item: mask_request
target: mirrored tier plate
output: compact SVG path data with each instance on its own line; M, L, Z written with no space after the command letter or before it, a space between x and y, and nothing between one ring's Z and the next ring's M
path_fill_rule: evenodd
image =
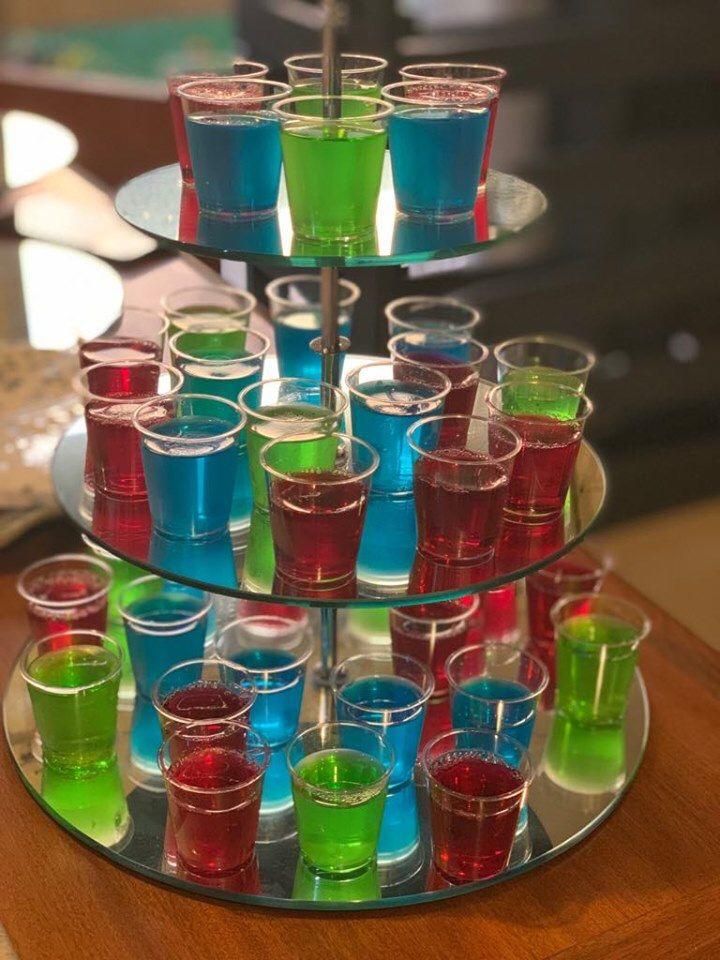
M612 813L638 770L647 740L650 713L641 673L635 672L624 729L599 731L569 730L549 712L539 712L530 751L538 771L528 793L528 827L517 835L508 869L490 879L452 886L432 866L426 791L421 782L411 783L386 804L389 833L401 846L397 851L388 850L390 858L350 880L330 880L313 875L300 859L292 806L274 814L261 816L255 859L248 867L229 877L215 880L188 875L169 862L164 848L167 810L166 795L134 772L129 759L130 708L119 712L118 765L91 780L68 780L42 768L28 694L17 664L4 695L4 725L8 744L22 780L32 797L67 832L116 864L155 881L188 892L232 902L301 910L344 910L373 909L423 904L476 891L542 865L583 840ZM318 715L317 691L307 684L303 713L304 723L316 722ZM339 640L343 656L359 648L343 634ZM285 770L284 755L278 751L277 760Z
M56 121L33 113L15 110L0 112L0 195L7 191L27 186L36 182L51 173L67 166L75 159L78 149L78 141L71 131Z
M52 467L54 488L63 509L88 537L114 555L160 575L217 593L260 600L326 607L404 605L454 597L474 591L490 589L518 579L560 557L578 543L595 523L605 501L606 481L603 467L593 449L585 442L580 449L564 511L558 518L548 523L528 525L512 522L503 523L493 560L476 567L454 567L415 558L424 592L408 593L410 565L402 581L384 582L359 574L356 589L342 597L320 591L301 594L276 582L269 515L255 511L246 530L209 540L171 540L152 530L147 500L113 500L86 492L83 480L86 440L84 420L78 420L69 428L58 445ZM364 361L378 358L346 355L345 374ZM365 523L373 523L372 506ZM265 377L273 375L266 366Z
M465 255L515 235L536 221L546 209L546 199L539 189L517 177L495 171L490 172L486 190L479 194L473 217L458 222L444 223L407 218L397 212L389 159L386 155L376 219L376 234L366 240L351 243L311 242L294 236L285 185L282 180L276 214L263 218L233 219L207 215L199 212L195 189L182 184L178 165L172 165L152 170L129 181L116 194L116 210L128 223L159 241L200 256L263 262L279 267L288 266L311 267L334 266L359 267L397 265Z

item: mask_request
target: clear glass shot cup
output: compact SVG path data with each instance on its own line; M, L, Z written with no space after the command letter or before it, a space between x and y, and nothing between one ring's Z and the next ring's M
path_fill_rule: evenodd
M303 731L288 745L287 758L290 771L301 855L312 871L328 877L359 874L375 861L388 781L394 765L394 753L381 734L367 726L351 723L324 723Z
M406 216L448 223L473 217L490 128L492 104L498 99L495 88L462 80L404 80L383 87L381 96L395 108L388 127L391 160L397 209Z
M434 296L419 295L397 298L387 303L384 310L387 321L389 338L403 332L412 331L438 330L453 333L472 335L473 331L482 321L481 311L459 299L448 296Z
M152 400L135 410L133 422L141 437L143 465L154 529L172 539L195 539L215 536L227 530L231 513L239 459L239 437L245 425L245 417L237 405L223 398L186 393L167 399Z
M587 593L564 597L551 609L551 618L555 627L557 683L556 694L556 710L574 724L588 728L622 726L626 712L640 645L650 631L651 623L642 610L632 603L610 595L598 593Z
M493 350L497 366L498 381L502 383L527 379L558 383L576 390L584 390L590 373L596 362L596 355L589 347L571 338L543 334L515 338L496 345Z
M319 274L307 274L303 273L279 277L268 283L265 289L271 319L273 323L279 374L283 377L297 377L321 379L321 356L311 348L311 342L321 335L322 315L320 280ZM338 330L340 335L350 337L353 311L361 292L357 284L345 279L339 279ZM344 353L341 357L341 364L344 359Z
M78 630L106 631L108 598L112 583L112 572L108 564L102 560L81 554L59 554L35 562L24 569L18 578L17 591L26 603L26 609L31 635L38 640L54 635L58 637L57 647L63 646L65 637Z
M244 218L272 215L277 205L282 162L279 119L271 110L272 106L292 92L289 85L263 79L249 79L237 77L223 77L193 81L179 87L177 92L182 104L194 179L200 209L206 214L226 218Z
M116 751L117 704L122 666L122 652L114 640L95 630L69 630L63 637L62 647L58 645L58 637L54 635L29 642L21 656L21 673L27 685L37 729L42 741L44 764L70 778L83 780L115 764Z
M379 98L385 71L388 65L387 59L369 55L341 53L339 58L341 77L341 93ZM288 81L294 89L295 95L302 96L322 93L323 61L323 54L302 54L289 57L284 62L287 71Z
M170 340L170 351L173 363L184 375L184 392L220 397L235 403L241 390L250 384L261 380L265 357L269 351L270 343L267 337L255 331L240 329L223 329L212 332L192 331L176 333Z
M258 304L256 298L249 292L225 285L211 284L187 286L170 292L161 298L161 309L168 325L170 337L179 332L191 331L198 332L213 332L236 329L247 329L253 312Z
M309 241L344 242L373 237L387 138L387 123L393 107L371 97L329 96L294 97L280 101L272 107L282 125L281 139L286 184L294 233L297 238Z

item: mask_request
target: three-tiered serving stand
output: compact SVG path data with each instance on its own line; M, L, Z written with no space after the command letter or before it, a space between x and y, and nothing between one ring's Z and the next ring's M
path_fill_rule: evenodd
M633 682L625 732L625 768L621 777L592 793L572 792L556 784L543 770L542 758L552 719L550 712L539 712L531 752L539 770L529 792L529 826L517 840L508 870L489 880L454 886L433 879L426 796L423 783L416 784L419 825L419 844L407 858L379 866L380 894L350 901L334 887L323 896L321 883L311 899L292 896L299 853L292 812L262 818L257 852L258 870L251 883L228 880L207 883L180 877L164 862L165 794L146 789L132 777L129 761L129 712L121 712L119 751L122 785L132 825L122 840L103 843L54 809L43 797L40 762L33 755L33 719L24 683L16 664L3 702L7 739L24 783L37 801L65 830L119 865L160 882L206 896L283 908L340 910L400 906L465 894L529 870L567 850L596 828L615 808L640 765L647 737L649 717L646 693L639 671ZM397 215L390 171L386 161L378 208L376 238L358 246L326 243L309 246L294 239L287 199L283 187L276 216L268 219L228 222L201 216L192 191L182 185L177 165L155 169L130 181L117 193L117 210L126 221L168 247L204 257L264 263L277 267L319 267L322 291L322 331L314 346L321 354L324 382L339 384L340 356L350 344L338 335L338 272L340 267L383 267L461 256L497 244L530 227L543 213L547 204L540 190L516 177L492 171L472 219L459 224L418 224ZM58 445L52 475L62 507L83 532L111 554L166 577L226 597L319 607L318 663L303 706L303 723L327 719L333 711L326 680L337 658L360 650L364 642L339 625L338 614L343 608L408 605L482 591L517 581L559 557L581 541L599 515L607 489L602 465L589 445L584 442L576 465L566 508L552 537L544 539L529 527L524 541L516 536L510 559L482 582L433 594L409 594L406 589L378 592L361 587L353 599L327 600L280 596L242 586L245 545L238 542L186 545L160 552L146 537L132 535L132 516L123 518L123 536L94 530L83 488L85 427L79 420ZM324 89L339 93L335 6L329 1L323 39ZM347 354L346 367L354 366L365 358Z

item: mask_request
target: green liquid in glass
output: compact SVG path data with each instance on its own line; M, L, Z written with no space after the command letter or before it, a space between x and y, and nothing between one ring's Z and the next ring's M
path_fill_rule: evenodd
M528 373L511 372L503 381L503 411L511 415L533 415L547 417L561 421L574 419L577 415L580 402L580 395L566 394L564 390L561 395L553 388L558 385L571 387L579 392L580 386L578 378L548 368L548 375L538 375L543 368L528 368Z
M43 756L46 764L70 776L81 777L109 766L114 762L118 689L120 680L117 656L102 647L91 645L75 645L45 653L31 663L28 672L35 681L48 687L67 689L67 693L41 689L32 684L28 685L36 723L43 743ZM97 684L88 689L69 692L73 688L88 685Z
M108 768L87 779L78 780L69 778L46 766L42 774L41 796L54 812L66 820L79 831L106 847L116 846L126 839L132 826L117 763L112 763Z
M372 84L364 85L357 83L342 82L341 94L348 97L367 97L380 100L381 95L381 88L379 84ZM293 90L293 97L316 96L322 95L322 84L316 81L296 85ZM355 103L349 99L342 102L341 117L346 118L367 115L367 105ZM322 116L322 103L318 101L312 103L302 104L297 104L296 109L297 114L301 116Z
M616 618L588 614L572 617L561 624L557 636L557 686L556 709L573 722L588 726L621 725L626 711L629 691L633 679L638 649L636 628Z
M243 565L242 584L243 588L259 592L271 593L273 584L275 568L275 561L274 548L270 526L269 513L263 510L253 509L251 516L247 544Z
M271 440L307 425L316 431L325 427L330 432L337 424L337 416L330 408L304 403L262 407L255 411L259 414L273 417L272 421L253 421L250 415L247 431L247 447L252 491L255 506L267 510L268 506L266 476L259 457L262 447ZM272 466L280 472L318 471L331 470L334 465L338 441L330 437L309 439L305 441L292 440L274 445L272 453Z
M369 865L375 857L385 799L384 771L380 762L368 755L354 750L338 748L321 751L305 758L298 763L293 780L293 791L300 847L306 862L315 870L331 875L340 875L361 870Z
M285 127L281 135L286 181L294 231L300 237L318 240L348 240L373 234L386 142L386 131L359 125L316 124Z
M623 785L626 775L625 730L620 726L589 726L577 723L562 714L556 714L546 747L543 763L543 770L549 778L563 788L574 792L591 795L615 791Z
M359 874L348 877L323 877L309 869L302 858L299 858L295 876L292 897L296 900L304 900L318 902L343 902L352 903L379 899L381 895L379 879L376 866L373 864Z

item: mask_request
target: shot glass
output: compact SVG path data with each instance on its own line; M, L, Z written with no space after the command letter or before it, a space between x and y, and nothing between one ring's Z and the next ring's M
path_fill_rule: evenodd
M330 877L360 873L375 861L388 781L394 765L393 751L380 734L369 727L351 723L325 723L303 731L290 744L287 755L290 772L301 856L312 871Z
M314 589L335 589L353 581L372 478L380 460L371 446L358 438L339 433L328 434L308 431L289 435L266 444L260 452L260 462L267 474L270 519L275 550L276 574L285 584ZM286 470L287 461L297 462L297 458L287 450L290 442L309 443L322 439L328 442L331 438L335 445L335 461L329 468L319 472L308 470Z
M269 749L262 736L248 726L225 720L190 723L167 738L158 752L158 760L167 792L168 810L177 846L179 865L197 876L220 876L233 873L252 860L258 827L262 782L269 758Z
M479 597L468 595L457 599L390 609L390 634L393 653L413 657L429 667L435 681L433 701L443 700L448 694L448 683L445 667L448 657L455 651L468 644L470 627L479 607Z
M461 80L480 84L493 90L494 95L489 104L490 116L480 179L480 188L484 187L486 183L494 135L494 131L501 90L507 75L506 70L500 67L488 65L469 63L430 62L412 64L400 69L399 74L403 79L432 81L437 80Z
M167 86L169 98L169 105L177 155L183 183L188 184L193 184L193 174L182 103L178 91L181 86L192 81L210 78L219 76L217 71L186 70L172 74L167 79ZM247 68L238 75L245 79L260 79L265 77L269 71L268 67L263 64L246 61L242 65Z
M494 88L463 80L403 81L383 87L382 96L395 107L388 129L396 204L399 211L407 216L444 222L473 218L474 211L488 138L491 115L490 108L498 95Z
M563 598L551 609L551 617L555 628L557 667L556 710L574 723L586 727L610 727L622 725L627 708L629 692L633 680L640 642L649 634L651 623L638 607L622 599L603 594L587 593Z
M487 396L489 416L515 431L522 441L522 447L515 461L505 505L506 516L525 523L544 523L562 512L572 478L573 469L580 448L585 423L594 408L590 400L575 389L550 382L522 381L501 384L491 389Z
M167 739L178 730L192 723L218 720L248 723L248 715L256 699L255 685L248 671L236 664L218 658L190 660L176 665L164 673L152 687L152 701L159 718L163 739Z
M152 688L160 677L176 664L203 658L208 619L212 606L212 598L200 591L170 583L156 576L144 576L128 584L118 597L118 606L122 615L137 688L131 731L131 760L137 769L152 776L158 776L157 755L162 742L161 728L152 701Z
M418 550L435 560L451 564L476 564L492 557L500 531L504 508L515 463L521 449L521 441L516 432L496 421L481 417L437 416L419 420L408 432L408 443L415 457L414 472L414 488L418 530Z
M139 435L134 427L132 418L137 408L147 401L176 394L183 384L183 376L179 371L156 361L127 361L96 364L86 368L72 382L84 401L88 449L93 467L94 486L100 493L112 498L145 498L146 488L141 455Z
M182 102L192 168L200 209L207 214L229 218L238 218L271 215L277 204L282 162L278 119L271 111L271 106L292 92L288 85L262 79L225 77L198 80L180 86L177 92Z
M168 325L170 337L179 332L216 332L224 330L247 329L252 313L257 305L256 298L248 292L229 286L212 284L190 286L175 290L163 297L161 301L161 309Z
M434 865L444 878L455 884L476 881L496 875L507 867L516 831L517 821L533 776L533 767L527 753L518 742L502 734L479 730L457 729L442 734L430 741L423 751L422 762L428 785Z
M152 400L138 408L132 420L142 439L142 457L154 529L167 537L182 539L208 538L227 531L232 507L239 457L239 436L245 424L245 417L236 404L227 400L195 394L183 394L167 399Z
M75 630L105 632L107 622L108 598L112 582L112 571L105 561L80 554L60 554L33 563L22 571L17 582L17 591L25 602L31 636L38 640L46 638L49 647L53 635L57 637L56 648L60 649Z
M497 365L498 381L502 383L528 380L555 383L580 391L584 390L589 374L596 362L596 356L590 348L575 340L558 336L539 335L515 338L496 345L493 350Z
M118 694L122 663L120 647L108 637L95 630L69 630L64 638L64 645L58 648L56 636L30 641L21 657L21 671L27 685L36 725L43 744L43 763L70 778L81 779L113 766L116 755L115 747Z
M382 735L395 754L395 764L388 783L389 791L399 787L412 780L428 702L434 692L434 678L429 668L414 658L389 652L377 652L352 656L340 662L332 671L331 682L338 719L343 722L358 723L369 726Z
M388 349L393 359L430 368L447 376L451 383L451 389L445 400L444 409L445 414L470 415L474 412L479 393L485 392L479 389L484 382L482 376L489 353L488 348L465 334L454 334L439 330L404 332L391 337L388 343Z
M384 75L388 62L382 58L374 56L342 53L339 58L341 78L341 93L347 95L367 97L379 99ZM287 71L288 81L291 85L295 96L306 96L322 94L323 60L322 54L303 54L289 57L284 62Z
M270 345L267 337L255 331L223 328L212 332L187 331L178 333L170 338L170 351L173 363L184 375L184 392L218 397L236 403L240 392L245 387L262 379L263 364Z
M78 348L79 360L81 369L100 363L131 360L136 361L161 361L168 327L167 320L156 311L138 307L126 306L117 322L108 333L92 339L81 341Z
M436 330L448 333L472 336L473 331L483 318L481 312L467 303L453 297L445 296L407 296L390 301L385 308L389 338L404 332Z
M510 736L526 749L530 746L538 705L548 682L548 670L539 659L511 644L489 642L461 648L447 659L446 669L450 690L453 728L485 729Z
M321 471L334 468L337 443L330 436L323 436L343 427L343 421L348 402L341 390L326 383L300 378L280 378L261 382L242 389L238 401L240 408L247 420L247 451L254 508L268 509L266 477L259 458L261 448L271 440L306 429L316 435L305 443L292 441L287 443L287 461L283 461L282 444L278 444L275 455L277 466L287 471Z
M321 380L321 357L311 347L311 342L321 335L322 315L320 276L315 274L295 274L274 279L265 288L271 319L273 323L279 373L283 377L298 377ZM360 287L348 280L340 278L338 302L338 334L349 337L351 333L351 323L354 306L360 296Z
M373 235L387 138L386 127L393 108L373 98L337 96L333 97L315 96L283 99L272 107L282 124L281 140L287 190L294 233L298 238L311 241L344 241L359 240Z

